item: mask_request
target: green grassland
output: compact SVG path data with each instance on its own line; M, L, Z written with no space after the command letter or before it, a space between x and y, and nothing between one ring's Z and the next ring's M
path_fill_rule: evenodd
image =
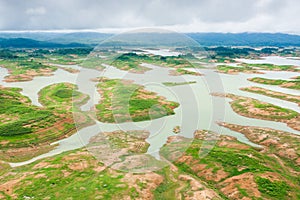
M0 60L0 66L7 68L9 70L9 74L6 78L6 80L12 79L9 81L27 81L32 80L33 76L38 76L49 75L58 68L48 65L33 59L27 59L19 58L17 59L13 59L9 60L5 59L6 60Z
M37 49L15 50L11 51L6 49L6 55L1 54L3 59L0 60L0 66L7 68L9 71L9 75L7 78L11 81L29 81L35 76L51 75L51 72L57 70L57 67L49 64L62 64L66 65L83 63L91 49L87 48L76 48L72 49L50 49L52 50L44 49Z
M78 91L78 87L70 83L64 82L62 83L58 83L50 85L46 87L39 91L39 102L44 106L60 114L67 115L75 119L77 129L78 128L81 128L92 124L93 122L90 117L88 112L82 112L79 108L83 105L89 100L89 96Z
M145 63L153 64L165 67L176 68L178 75L185 74L195 75L195 73L184 70L184 68L201 67L197 62L191 64L187 59L195 61L195 57L186 55L172 56L165 56L130 53L125 53L116 58L113 56L117 53L113 51L102 52L98 55L97 51L89 55L87 50L81 49L68 49L40 50L42 49L35 50L19 51L12 53L12 55L0 61L0 65L10 70L10 74L18 77L12 77L17 81L24 81L31 80L30 77L22 77L21 74L26 75L35 72L34 76L43 75L45 69L52 73L58 68L49 64L55 64L72 65L76 64L86 68L90 68L99 70L103 70L105 68L102 64L106 64L114 66L120 69L130 71L136 73L142 73L151 69L140 64Z
M17 173L13 176L1 177L1 182L3 183L8 180L13 179L19 179L18 184L15 185L13 193L18 196L19 199L23 199L24 197L28 197L36 199L80 199L117 199L121 196L131 195L135 195L135 189L128 188L128 184L121 180L125 175L105 168L102 171L103 164L99 163L96 159L86 152L76 151L78 152L70 152L64 153L54 158L46 159L46 167L37 167L40 162L12 170L12 172ZM9 199L13 199L8 193L8 191L0 191L3 197ZM30 171L30 175L26 175L26 171ZM83 163L86 167L80 167Z
M189 70L182 68L178 68L175 70L171 70L170 73L172 75L176 75L174 76L179 75L189 75L200 76L202 75L198 72L189 71Z
M289 120L295 118L299 116L299 115L300 114L295 111L277 106L269 103L263 102L260 101L255 99L231 94L226 94L226 97L233 99L233 100L230 104L234 111L241 115L249 117L257 118L276 121L285 120Z
M41 59L38 59L42 62L47 63L57 64L66 65L73 65L82 63L85 58L86 57L74 55L44 55L46 56Z
M158 96L153 92L146 91L143 87L128 81L117 79L110 79L102 78L99 83L97 87L99 88L101 95L101 102L96 105L98 119L103 122L120 122L118 123L129 121L141 121L159 118L165 116L174 114L174 109L180 105L178 103L169 101L162 97Z
M276 121L285 123L292 128L296 130L299 130L299 120L300 116L298 112L272 104L260 101L256 99L240 96L232 94L213 94L211 95L225 97L230 98L234 101L229 102L233 110L237 113L243 116L251 118L263 119L264 120Z
M237 66L223 65L218 65L217 68L218 72L225 73L241 73L239 72L246 73L258 73L259 70L279 71L288 71L297 72L299 71L296 66L290 65L282 65L264 64L252 64L242 63Z
M65 111L71 111L73 110L71 109L76 109L72 111L77 111L75 105L78 106L82 105L88 101L89 97L88 95L81 93L77 91L78 87L76 85L69 83L56 83L58 84L53 84L46 87L39 91L39 101L43 106L56 109L56 111L60 110ZM72 107L72 106L74 103L74 107Z
M262 149L257 149L241 143L230 137L220 136L215 146L210 150L208 155L200 159L199 154L203 142L203 138L196 138L189 146L182 157L174 163L182 173L188 173L205 182L212 188L219 192L224 199L241 199L245 197L252 199L297 199L300 197L299 186L299 179L297 172L291 171L281 164L285 159L279 160L268 153L262 151ZM187 146L190 141L182 140L177 140L164 146L161 150L161 155L168 160L172 160L172 155L176 154L176 147ZM158 192L162 195L172 192L169 190ZM162 187L169 186L172 190L171 186L174 182L170 182ZM292 169L299 171L296 165ZM161 190L159 187L157 190Z
M255 148L239 142L232 137L220 136L215 145L205 157L199 158L199 152L207 138L204 134L216 134L208 131L198 131L192 144L190 139L178 137L165 145L160 152L164 159L172 160L172 156L177 154L178 147L188 147L183 154L171 165L150 173L134 173L122 171L107 167L84 149L75 150L63 153L54 157L43 159L22 167L10 168L4 164L0 176L0 198L8 199L29 197L36 199L80 199L84 198L93 199L158 199L203 198L218 199L238 199L247 198L255 200L264 199L270 199L274 200L281 199L300 199L299 177L296 173L300 171L295 165L290 169L281 163L287 164L288 160L275 158L272 153L261 148ZM136 152L146 152L146 148L135 151L133 147L145 140L145 137L139 138L124 132L107 134L109 141L118 147L121 153L126 149ZM112 134L117 134L123 142L121 146L117 138L112 138Z
M33 58L38 61L44 63L51 63L56 64L69 65L80 64L87 56L87 55L91 52L92 48L59 48L57 49L39 49L35 50L32 52L28 52L24 54L24 56L28 56Z
M52 64L71 65L80 64L85 58L85 56L72 54L65 54L65 55L54 53L50 53L49 51L45 50L45 52L41 50L41 53L26 53L22 56L24 56L24 58L29 57L29 58L41 63L43 63L46 65L50 63ZM56 50L52 51L55 52L55 51Z
M143 63L147 63L156 65L160 66L176 68L189 68L194 66L186 60L183 56L167 56L151 55L143 54L129 53L125 53L127 54L123 54L114 60L111 64L111 65L123 70L126 70L139 73L144 72L151 69L140 65Z
M1 124L0 128L1 132L0 139L2 143L1 148L1 157L6 155L6 151L15 148L24 148L33 146L41 143L45 143L50 142L65 133L59 132L53 128L51 128L57 121L62 120L66 120L66 118L57 116L52 110L45 108L40 108L36 106L33 106L28 98L20 94L20 90L15 88L1 88L0 92L1 104Z
M268 70L273 71L290 71L297 72L300 70L296 68L298 67L297 66L291 65L282 65L266 64L256 64L242 63L241 65L245 67L250 67L254 69Z
M243 72L243 73L247 72L251 72L253 71L251 67L244 66L246 67L239 66L235 67L237 66L222 65L218 65L217 68L218 72L227 73L236 73Z
M293 80L289 80L275 79L271 79L256 77L248 79L250 81L262 84L271 85L277 85L281 87L293 89L299 90L300 88L300 81L299 79Z
M300 96L292 95L279 92L274 91L259 87L247 87L245 88L241 88L241 90L253 93L260 94L271 97L275 98L292 102L296 103L300 105Z
M106 64L105 63L104 59L103 59L96 57L90 56L88 57L80 63L78 64L82 67L93 69L102 70L105 68L102 64Z
M237 62L233 59L228 57L219 56L215 57L216 56L210 56L212 57L207 57L199 59L201 62L208 63L223 63L228 62L233 63Z
M282 162L285 162L284 167L291 171L300 171L299 161L300 153L300 136L286 132L273 129L260 127L246 126L236 125L238 124L221 123L220 125L232 130L239 132L243 134L251 141L262 146L265 146L264 151L269 154L273 154L282 159Z
M1 136L8 136L25 135L33 132L39 127L38 125L39 121L44 121L44 125L46 121L50 121L51 126L55 120L55 116L50 116L54 113L46 109L40 109L36 106L32 106L30 100L26 97L21 95L19 89L15 88L1 88L1 112L2 118L1 123Z
M182 85L193 84L197 82L195 81L190 81L188 82L164 82L162 83L166 86L177 86Z
M32 105L30 100L26 97L20 94L20 89L16 88L1 88L0 90L1 112L0 133L1 148L0 157L5 160L12 160L17 161L27 159L37 154L42 153L50 149L49 144L55 141L73 133L76 131L75 126L73 121L72 106L71 102L72 96L71 90L75 89L74 85L63 83L57 84L53 91L48 91L49 88L43 89L40 93L41 101L46 107L39 107ZM87 97L76 91L78 101L85 101ZM47 91L52 94L49 97Z
M38 199L98 199L127 199L125 198L135 199L139 197L143 200L143 195L147 195L144 191L149 192L153 186L153 182L144 174L141 175L123 172L108 168L104 164L99 161L85 149L81 149L63 153L54 157L44 159L28 165L13 169L2 165L5 172L10 172L15 175L8 175L0 174L0 196L5 197L9 199L13 196L20 198L28 197ZM105 145L108 142L121 152L124 160L126 152L137 153L145 153L149 145L145 140L148 134L138 131L134 131L124 132L120 131L118 132L104 133L107 138ZM16 184L9 188L1 187L1 183L4 183L10 180L16 180ZM142 143L145 145L144 148L135 148ZM98 137L92 138L99 143ZM120 137L114 137L115 134ZM161 177L157 175L156 179ZM119 140L123 142L120 144Z
M128 54L124 54L116 58L111 64L113 66L114 66L119 69L123 70L132 71L130 72L141 73L150 70L150 68L145 67L141 65L143 63L151 61L151 59L146 55L140 55L133 53L126 53ZM152 62L151 64L153 64Z
M36 61L32 59L33 60L21 60L22 59L13 61L7 60L2 60L0 61L0 65L10 70L12 75L27 74L25 73L29 70L34 70L38 72L42 69L48 69L55 70L56 68L51 66L43 65L45 64Z

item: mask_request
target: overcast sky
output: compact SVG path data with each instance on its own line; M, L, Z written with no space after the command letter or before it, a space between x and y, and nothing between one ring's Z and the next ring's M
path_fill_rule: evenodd
M117 32L120 30L128 30L143 27L161 27L182 32L276 32L295 33L300 34L300 0L144 0L123 0L118 1L86 0L0 0L0 30L67 30L74 29L79 30L94 29Z

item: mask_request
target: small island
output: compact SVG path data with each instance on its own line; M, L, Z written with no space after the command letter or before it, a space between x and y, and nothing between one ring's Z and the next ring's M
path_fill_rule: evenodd
M163 85L171 87L174 86L186 85L191 84L198 83L195 81L190 81L188 82L163 82Z
M285 108L280 107L272 104L270 103L263 102L256 99L251 98L232 94L222 94L214 93L211 95L215 96L224 97L232 99L233 101L229 102L233 110L237 113L243 116L251 118L255 118L260 119L274 121L286 123L287 125L296 130L300 130L300 125L299 127L300 119L300 115L298 112Z
M166 98L157 95L156 93L145 90L143 86L135 84L131 81L127 80L115 79L100 78L100 82L97 86L101 95L101 100L96 106L96 111L98 120L102 122L116 123L116 122L120 123L125 122L132 121L136 122L141 121L160 118L165 116L175 114L174 109L178 107L179 103L166 100Z
M300 81L299 79L293 80L274 79L263 78L257 77L253 77L255 78L249 78L248 80L253 82L262 84L271 85L276 85L285 88L300 90Z

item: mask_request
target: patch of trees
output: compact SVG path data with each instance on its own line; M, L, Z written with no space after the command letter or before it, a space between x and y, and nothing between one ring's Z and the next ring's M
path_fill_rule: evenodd
M12 59L17 58L17 56L13 54L10 50L4 49L2 50L0 50L0 58L3 59Z
M213 52L215 56L225 57L229 57L244 56L251 54L256 52L256 50L251 48L240 48L222 47L205 47L205 50L208 51Z
M57 49L53 51L54 54L65 55L71 54L80 55L87 55L94 49L92 48L59 48L61 49Z

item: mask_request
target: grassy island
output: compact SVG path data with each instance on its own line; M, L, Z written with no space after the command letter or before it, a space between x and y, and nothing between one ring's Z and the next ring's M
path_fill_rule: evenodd
M234 100L230 102L232 109L237 113L243 116L247 117L260 119L287 123L287 125L296 130L300 130L299 122L300 116L298 112L285 108L280 107L269 103L263 102L260 101L255 99L231 94L212 94L216 96L226 97L231 99Z
M174 109L180 105L178 103L166 100L165 98L157 95L156 93L145 90L143 86L138 85L126 80L101 78L100 82L97 87L98 87L102 98L98 105L96 105L98 119L103 122L111 122L109 123L119 122L136 121L134 122L159 118L165 116L174 114Z
M236 66L224 65L218 65L217 67L217 71L221 73L231 74L246 73L264 73L259 71L261 70L274 71L286 71L299 72L299 69L297 69L297 66L289 65L282 65L264 64L253 64L241 63Z
M256 87L252 86L254 87L249 87L241 88L241 90L253 93L260 94L271 97L275 98L292 102L297 103L300 107L300 96L292 95L284 93L274 91L259 87Z
M165 67L178 68L189 68L194 66L188 62L183 56L165 56L153 55L143 54L129 53L125 53L120 56L113 61L110 65L114 66L120 69L129 71L137 73L142 73L151 69L141 65L143 63L147 63Z
M293 89L300 90L300 81L299 79L293 80L274 79L271 79L256 77L248 79L250 81L262 84L271 85L276 85L281 87Z
M7 68L9 72L9 76L5 77L4 81L9 82L28 81L32 80L35 76L49 76L53 75L51 74L58 68L53 66L41 63L41 62L32 59L30 60L26 60L22 59L18 60L12 59L14 60L1 60L0 62L0 66Z
M195 81L190 81L188 82L164 82L163 84L166 86L171 86L169 87L174 86L184 85L193 84L197 82Z

